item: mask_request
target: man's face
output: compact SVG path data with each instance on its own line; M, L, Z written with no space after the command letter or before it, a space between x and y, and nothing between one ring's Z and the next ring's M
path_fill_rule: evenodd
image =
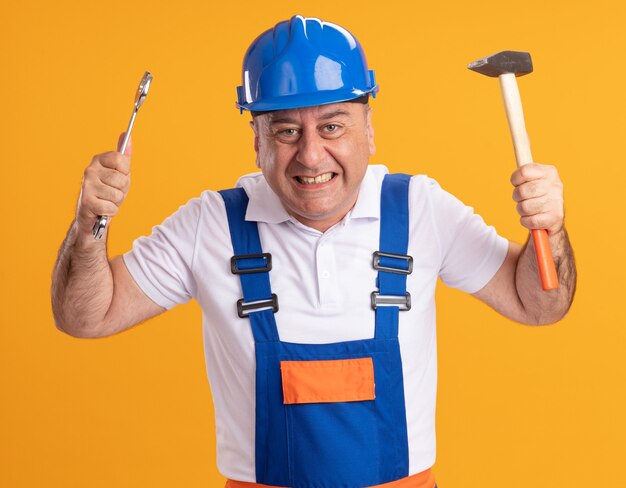
M255 134L255 150L257 154L257 163L273 191L278 195L287 211L302 223L323 232L343 218L356 202L359 188L367 167L370 156L375 152L373 127L371 121L372 110L365 104L344 102L320 106L276 111L257 116L251 124Z

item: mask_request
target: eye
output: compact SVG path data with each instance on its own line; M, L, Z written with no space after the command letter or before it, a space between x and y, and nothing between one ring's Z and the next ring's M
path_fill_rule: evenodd
M329 123L321 127L321 132L322 137L329 139L334 139L342 136L345 131L345 127L341 124L333 123Z
M296 142L299 138L300 134L300 129L296 127L285 127L281 128L279 127L274 130L273 134L276 139L281 142L286 143Z

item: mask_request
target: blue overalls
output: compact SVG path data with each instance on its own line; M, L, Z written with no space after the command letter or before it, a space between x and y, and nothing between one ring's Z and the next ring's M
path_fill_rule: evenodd
M256 222L244 221L249 197L242 188L221 191L226 207L234 254L231 260L231 271L240 277L243 296L237 303L238 316L250 319L255 344L256 364L256 483L299 488L358 488L382 484L408 476L408 447L403 379L398 333L399 311L410 308L410 296L406 291L406 277L412 270L412 258L407 256L409 223L408 214L409 175L396 174L385 176L381 196L380 249L374 253L373 264L378 271L377 290L371 294L372 306L375 310L375 338L327 344L303 344L280 342L274 314L278 311L278 298L270 289L271 256L262 251ZM370 381L371 393L344 401L334 393L325 398L328 386L320 383L311 387L320 389L317 402L297 395L287 400L285 374L288 366L320 366L320 371L349 371L355 363L373 370L373 379L354 378L355 382Z

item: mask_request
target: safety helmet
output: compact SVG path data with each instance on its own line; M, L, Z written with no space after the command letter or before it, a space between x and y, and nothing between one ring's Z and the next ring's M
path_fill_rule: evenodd
M375 81L374 72L368 69L366 60L362 47L353 35L341 26L315 18L307 18L297 15L262 33L251 45L246 52L243 63L242 86L237 87L238 100L236 104L240 110L268 111L319 105L351 100L370 94L375 95L379 88Z

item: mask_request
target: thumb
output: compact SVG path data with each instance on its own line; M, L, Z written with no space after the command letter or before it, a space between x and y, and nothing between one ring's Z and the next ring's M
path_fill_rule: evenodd
M133 138L129 137L124 153L124 155L129 156L132 154L132 139ZM119 137L118 140L117 147L117 151L120 152L124 137L125 137L126 132L122 132Z

